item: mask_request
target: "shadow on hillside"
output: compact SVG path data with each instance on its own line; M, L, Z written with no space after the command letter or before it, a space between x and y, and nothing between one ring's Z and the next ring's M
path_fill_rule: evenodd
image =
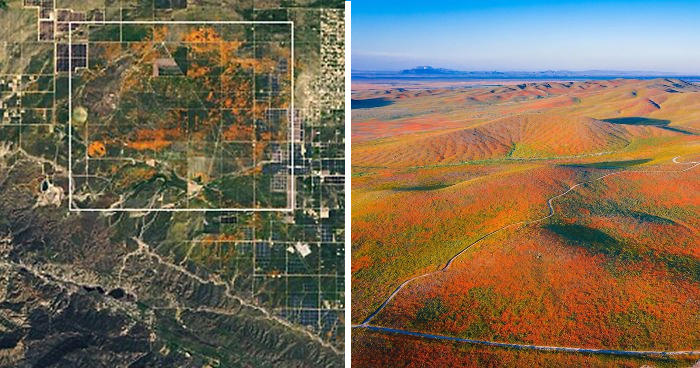
M367 109L387 106L393 104L393 101L383 98L372 98L368 99L351 99L351 109Z
M582 168L610 169L616 169L639 165L646 163L651 161L651 159L638 159L636 160L612 161L597 162L591 163L570 164L566 164L560 165L565 167Z
M552 223L543 227L564 239L568 244L585 249L594 254L601 254L626 266L630 262L651 262L665 265L666 269L695 281L700 281L700 261L690 256L650 251L641 247L634 246L633 243L618 240L598 229L578 224L570 224ZM635 212L629 217L648 222L655 222L661 219L656 216Z
M602 231L598 229L586 226L575 224L560 224L554 223L545 225L545 229L549 230L563 238L568 242L587 249L595 253L599 253L613 257L618 256L623 250L623 245L614 238Z
M657 119L642 117L623 117L619 118L602 119L602 121L614 124L628 125L649 126L655 126L667 130L683 134L690 135L695 135L695 133L682 129L675 127L667 126L672 122L669 120L661 119Z

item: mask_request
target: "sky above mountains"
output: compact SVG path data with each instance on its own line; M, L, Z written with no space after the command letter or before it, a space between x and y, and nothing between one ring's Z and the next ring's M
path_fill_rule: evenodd
M687 74L700 74L700 1L497 1L352 0L352 70L396 70L425 65L463 70L591 70L654 71Z

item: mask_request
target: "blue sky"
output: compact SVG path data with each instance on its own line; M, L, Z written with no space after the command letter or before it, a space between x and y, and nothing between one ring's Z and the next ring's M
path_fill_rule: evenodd
M422 65L428 65L464 70L511 70L526 71L555 69L582 70L598 69L636 71L653 71L700 74L700 1L534 1L352 0L352 70L397 70Z

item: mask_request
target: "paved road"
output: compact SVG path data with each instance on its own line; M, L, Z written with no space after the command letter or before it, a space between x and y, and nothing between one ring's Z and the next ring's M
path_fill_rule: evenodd
M550 212L545 216L534 220L517 222L504 226L484 235L468 245L448 260L444 266L438 270L409 278L398 286L381 305L360 324L352 328L364 328L377 331L389 332L435 339L461 341L489 345L525 349L580 352L623 355L700 355L700 351L678 352L643 352L565 347L539 346L514 344L465 339L447 336L428 334L384 327L369 325L373 318L386 307L389 302L407 285L415 280L446 271L457 258L471 247L494 234L514 226L530 224L546 220L555 214L553 202L580 186L602 180L611 176L631 172L659 173L684 172L692 169L700 165L700 161L678 162L679 156L673 158L672 163L686 165L693 165L681 170L622 170L613 172L588 181L581 182L572 186L565 191L548 199L546 203Z
M369 325L356 325L352 328L362 328L373 331L397 334L439 340L459 342L496 347L524 350L533 350L555 352L578 353L644 357L657 357L700 356L700 351L643 351L627 350L605 349L586 348L523 344L499 342L462 338L436 334L418 332L400 329Z

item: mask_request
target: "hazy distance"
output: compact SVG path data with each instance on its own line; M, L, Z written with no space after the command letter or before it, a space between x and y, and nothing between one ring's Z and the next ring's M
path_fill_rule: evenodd
M560 70L576 71L599 70L660 72L691 75L700 75L700 23L697 16L700 12L700 3L688 1L560 1L556 2L542 1L458 1L436 2L391 0L379 2L360 0L353 1L352 54L352 70L402 70L424 65L467 71L472 70L527 71Z

